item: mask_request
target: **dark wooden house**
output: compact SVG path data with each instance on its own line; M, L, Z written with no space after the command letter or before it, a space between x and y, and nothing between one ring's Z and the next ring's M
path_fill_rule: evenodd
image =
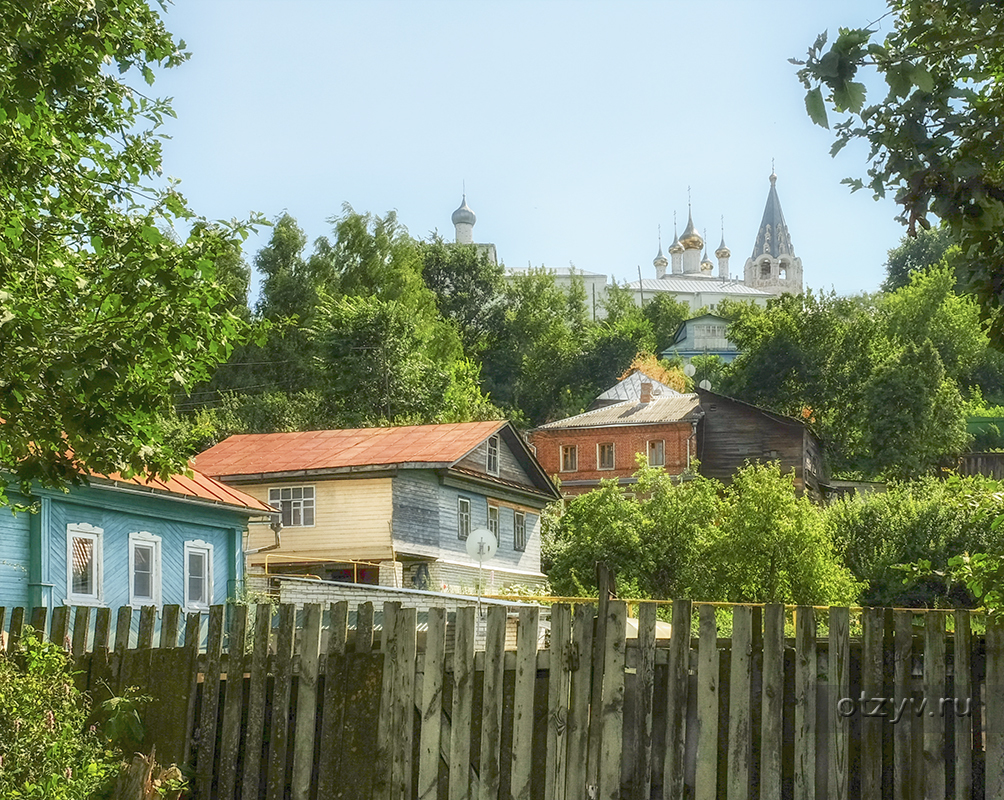
M821 442L802 420L775 413L730 397L702 389L696 389L703 414L697 433L697 456L700 473L728 484L737 470L747 462L779 461L783 473L794 471L796 488L817 500L822 500L822 485L826 482Z

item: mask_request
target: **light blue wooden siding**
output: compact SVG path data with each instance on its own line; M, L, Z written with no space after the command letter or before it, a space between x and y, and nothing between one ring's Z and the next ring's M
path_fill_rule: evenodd
M465 542L458 537L458 499L463 496L471 501L471 530L488 526L488 496L482 494L480 489L464 490L446 486L439 486L441 531L440 546L444 558L465 563L473 563L466 553ZM500 506L499 521L500 525L498 550L491 563L500 570L509 567L538 573L540 569L540 533L539 514L526 511L527 546L525 551L515 551L513 537L514 509L512 504L492 498L492 503Z
M217 524L205 524L205 510L196 505L180 504L167 516L158 498L141 495L129 498L129 509L102 508L102 490L90 490L82 498L52 499L48 530L49 582L54 583L53 598L55 606L64 603L67 592L67 525L83 522L102 529L102 603L113 608L129 604L129 533L145 531L161 538L162 600L163 604L184 604L184 542L200 540L213 545L213 602L222 603L235 592L241 575L240 538L235 528Z
M0 509L0 606L10 607L19 606L27 606L29 601L29 547L30 515L26 513L13 514L9 509ZM23 498L18 495L10 494L11 502L23 502Z
M534 486L533 481L505 440L503 432L499 433L499 476L507 481L530 487ZM458 468L469 470L488 476L487 465L488 439L486 440L456 464Z
M440 540L440 511L438 498L440 489L438 477L432 472L427 470L405 470L394 477L392 485L392 498L393 506L392 517L393 535L396 550L402 546L415 545L431 548L438 548Z

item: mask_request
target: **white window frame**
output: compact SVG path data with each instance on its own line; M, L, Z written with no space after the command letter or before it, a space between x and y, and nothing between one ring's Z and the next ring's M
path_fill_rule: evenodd
M138 604L162 606L162 560L161 537L146 531L139 531L129 533L129 604L134 607ZM137 546L149 546L152 551L151 568L152 568L151 581L152 597L138 597L135 592L135 550Z
M597 471L605 471L614 470L616 465L615 454L615 446L613 442L605 442L596 444ZM610 466L605 466L603 465L601 457L601 448L610 447Z
M488 511L487 515L488 529L495 537L496 544L498 544L500 535L500 510L499 506L488 503L487 507Z
M494 435L487 438L486 471L493 476L499 476L500 446L500 441L499 436Z
M649 440L647 443L647 458L650 466L666 466L665 445L665 439L660 440ZM652 459L652 451L653 445L661 445L662 453L661 461L657 462Z
M184 542L184 563L183 567L184 585L184 602L186 610L193 611L205 611L211 606L214 595L214 584L213 567L214 545L201 540L193 540ZM200 552L204 555L206 567L205 580L207 603L195 602L190 598L189 587L190 572L189 567L190 563L189 555L194 552Z
M513 545L515 551L525 551L527 542L526 527L526 513L518 510L514 512L514 540Z
M465 541L470 535L472 527L471 510L471 503L470 498L458 497L458 538Z
M577 466L577 445L559 445L559 460L560 472L574 472L578 471ZM572 457L570 459L571 463L571 468L566 468L566 458L565 460L566 449Z
M291 504L299 502L300 507L301 524L292 523L293 514L291 509L289 525L283 519L283 527L288 528L310 528L315 527L317 510L316 499L317 494L315 485L286 485L284 486L269 487L269 504L282 515L282 502L281 495L282 491L301 489L301 499L297 500L292 499L285 501ZM311 511L312 522L308 525L302 523L304 506L304 502L307 498L302 497L302 492L306 490L310 490L309 507ZM277 500L273 500L273 493L277 494Z
M86 523L71 523L67 525L66 552L66 576L67 584L66 601L68 605L89 605L94 606L101 605L103 601L103 529ZM75 593L73 589L73 542L75 538L90 540L93 544L93 592L85 594Z

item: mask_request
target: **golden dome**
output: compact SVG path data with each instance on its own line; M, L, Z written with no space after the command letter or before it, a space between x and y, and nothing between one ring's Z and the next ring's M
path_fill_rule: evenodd
M688 223L686 228L682 235L679 239L679 243L687 250L699 250L703 248L704 244L703 239L697 231L692 220L692 216L688 213Z

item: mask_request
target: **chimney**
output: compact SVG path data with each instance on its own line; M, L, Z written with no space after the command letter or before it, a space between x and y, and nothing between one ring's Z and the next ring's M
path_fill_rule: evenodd
M643 381L641 385L640 403L646 404L652 401L652 382Z

